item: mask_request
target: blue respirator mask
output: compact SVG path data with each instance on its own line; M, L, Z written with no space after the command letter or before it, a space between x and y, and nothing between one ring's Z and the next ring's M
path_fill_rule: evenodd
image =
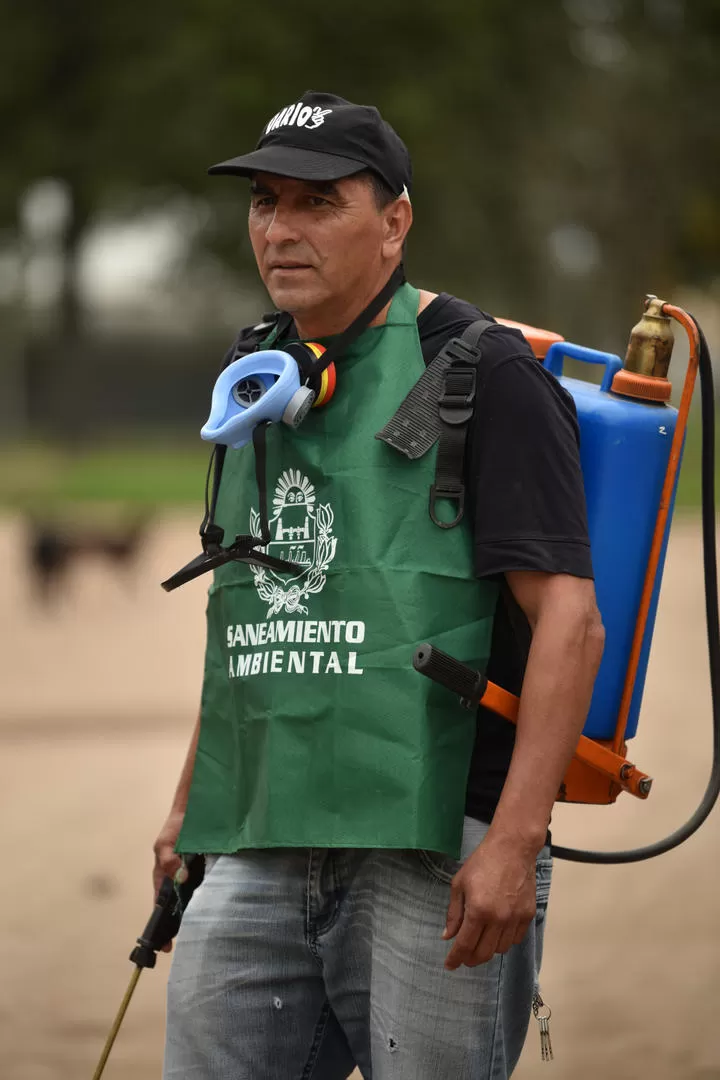
M321 366L325 348L315 343L293 342L281 349L263 349L235 359L222 371L215 384L209 418L201 431L201 438L238 449L252 441L254 427L261 423L284 423L293 429L298 427L311 407L318 407L327 403L333 395L336 381L334 362Z
M280 315L272 348L264 349L259 341L254 350L233 359L218 377L213 391L210 414L201 431L202 439L215 443L208 471L205 495L205 513L200 528L203 552L162 584L163 589L169 591L229 561L238 561L266 567L284 573L297 573L302 569L293 563L268 555L264 549L270 540L267 505L265 434L269 423L284 423L296 429L311 409L328 403L336 387L335 362L389 302L405 280L404 269L400 264L382 289L349 327L335 337L327 349L313 342L281 342L292 321L286 313ZM224 530L214 521L224 460L228 448L239 449L251 442L254 448L259 502L260 535L238 535L230 545L223 546Z

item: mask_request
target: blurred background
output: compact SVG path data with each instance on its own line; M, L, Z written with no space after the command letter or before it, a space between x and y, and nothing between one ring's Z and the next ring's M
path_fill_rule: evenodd
M87 0L0 0L0 750L2 826L10 874L0 899L3 973L0 983L0 1075L12 1080L89 1077L130 971L127 955L149 912L151 844L166 813L197 708L202 663L204 583L165 596L158 582L195 554L207 453L198 436L221 357L237 330L269 308L257 282L245 231L247 184L233 177L207 178L208 165L249 149L272 114L312 87L378 106L407 142L413 158L415 223L406 262L415 285L456 293L497 314L556 330L572 341L622 354L647 291L674 300L699 316L716 359L720 354L720 6L716 0L456 0L299 6L287 0L252 7L221 0L127 0L122 4L92 4ZM716 815L688 845L653 864L614 869L558 866L550 912L544 993L553 1010L554 1066L542 1066L534 1029L517 1076L707 1078L720 1076L720 1044L715 1016L720 959ZM698 519L699 435L696 411L690 429L637 750L638 764L659 778L650 804L558 811L556 834L561 843L631 847L668 833L691 812L708 777L710 745ZM143 979L107 1071L108 1079L159 1077L167 957ZM681 384L687 350L679 340L670 378Z

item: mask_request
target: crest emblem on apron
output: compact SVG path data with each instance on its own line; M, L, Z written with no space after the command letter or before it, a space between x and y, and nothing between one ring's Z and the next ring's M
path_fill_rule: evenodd
M295 468L283 472L277 482L273 498L273 512L269 520L271 538L264 550L269 554L297 564L303 568L297 575L282 574L259 566L251 566L255 584L259 597L268 604L267 618L283 612L307 614L308 608L303 603L311 594L320 593L326 583L326 572L335 555L337 540L332 531L334 515L330 504L316 504L315 488L305 475ZM250 532L257 536L260 532L260 515L254 508L250 511Z

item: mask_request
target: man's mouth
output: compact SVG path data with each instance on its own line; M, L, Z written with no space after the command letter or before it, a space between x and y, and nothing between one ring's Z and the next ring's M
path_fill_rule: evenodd
M283 262L278 262L270 264L270 270L281 271L293 271L304 270L312 268L310 264L288 261Z

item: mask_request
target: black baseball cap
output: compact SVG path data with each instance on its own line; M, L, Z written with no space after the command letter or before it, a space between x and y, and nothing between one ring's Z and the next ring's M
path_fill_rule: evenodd
M259 171L305 180L334 180L368 169L379 175L397 196L411 189L412 171L410 156L404 143L375 107L355 104L335 95L307 90L299 100L282 108L267 123L253 152L213 165L208 171L210 175L227 174L249 176Z

